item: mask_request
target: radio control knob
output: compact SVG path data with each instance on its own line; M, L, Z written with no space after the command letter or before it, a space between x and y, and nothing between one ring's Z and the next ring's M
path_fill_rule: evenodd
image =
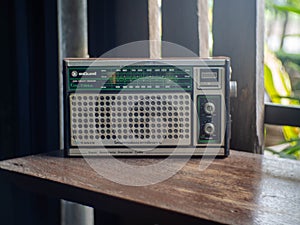
M230 97L236 98L237 96L237 82L235 81L230 81L229 86L230 84Z
M215 111L215 105L213 103L209 102L207 102L204 106L204 111L208 114L213 114Z
M206 123L204 127L204 132L209 135L212 135L214 133L215 129L214 125L211 123Z

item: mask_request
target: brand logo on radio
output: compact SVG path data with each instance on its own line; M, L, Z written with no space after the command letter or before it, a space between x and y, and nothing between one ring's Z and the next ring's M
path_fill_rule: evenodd
M97 74L97 72L80 72L79 75L82 76L96 76Z
M71 74L72 77L77 77L78 76L78 72L76 71L72 71Z

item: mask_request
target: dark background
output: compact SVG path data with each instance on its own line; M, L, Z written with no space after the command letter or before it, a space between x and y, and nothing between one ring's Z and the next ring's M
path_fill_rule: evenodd
M1 49L1 78L0 125L0 160L51 151L59 149L59 128L58 73L58 43L57 20L57 3L53 0L0 0L0 21L1 33L0 37ZM96 57L117 46L129 42L148 39L148 29L147 0L88 0L89 56ZM0 190L1 201L0 206L1 224L14 224L47 225L60 223L60 200L53 198L39 195L22 190L12 184L1 183ZM197 53L198 49L197 33L196 0L189 0L182 4L182 0L164 0L163 28L168 27L164 29L163 40L174 42L186 47Z

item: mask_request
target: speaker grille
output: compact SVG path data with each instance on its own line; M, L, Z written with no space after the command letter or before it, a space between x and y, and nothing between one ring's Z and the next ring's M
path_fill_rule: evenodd
M96 146L100 145L111 146L118 146L122 145L126 146L147 145L169 145L173 146L180 145L186 145L191 143L191 97L189 93L183 92L170 94L164 93L147 94L143 93L139 94L131 94L123 93L118 95L114 94L72 94L69 96L70 108L70 124L71 146Z

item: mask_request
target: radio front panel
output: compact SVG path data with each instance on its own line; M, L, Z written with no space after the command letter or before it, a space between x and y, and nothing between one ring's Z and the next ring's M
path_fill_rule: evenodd
M118 156L127 155L165 155L172 154L174 148L181 149L175 154L184 155L188 148L194 148L194 155L209 154L228 155L229 114L226 110L229 106L229 59L223 58L202 60L198 59L188 60L181 59L163 60L153 60L139 59L135 60L109 59L65 59L64 64L65 81L64 86L65 128L65 147L67 155L105 155L110 154Z

